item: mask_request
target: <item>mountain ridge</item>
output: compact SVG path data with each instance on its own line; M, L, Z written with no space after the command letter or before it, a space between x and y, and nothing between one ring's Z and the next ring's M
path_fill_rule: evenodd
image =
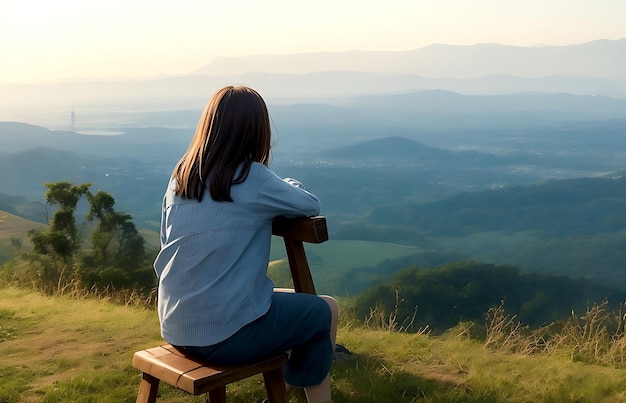
M243 84L257 89L268 102L282 104L314 100L318 102L343 102L348 98L356 96L431 89L449 90L466 94L512 94L526 91L600 95L626 99L626 38L611 40L599 40L577 45L526 47L492 44L481 44L470 46L434 45L410 51L368 51L324 52L288 55L262 55L233 58L216 58L212 62L189 73L162 77L69 81L33 84L9 84L0 86L0 120L29 121L34 123L53 122L55 128L69 128L70 105L76 105L76 125L83 127L102 127L116 113L118 123L134 124L124 112L174 111L194 108L201 109L213 92L226 84Z
M318 71L349 70L405 73L410 72L432 78L450 77L463 78L472 78L507 72L511 74L532 77L550 75L559 70L561 75L589 76L619 79L626 79L626 60L623 56L626 51L626 38L618 39L601 39L574 45L530 47L496 44L457 45L435 44L416 49L403 51L370 51L356 50L340 52L311 52L286 55L259 55L235 57L222 57L214 58L211 63L190 72L192 74L213 75L258 72L291 73L300 74ZM483 62L490 59L490 63Z

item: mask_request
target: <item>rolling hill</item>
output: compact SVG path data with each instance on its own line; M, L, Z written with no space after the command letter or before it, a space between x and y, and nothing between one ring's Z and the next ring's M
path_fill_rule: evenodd
M13 253L13 248L20 244L25 247L29 247L28 239L26 236L27 232L32 229L43 229L46 225L39 223L33 222L19 217L1 210L0 211L0 264L1 264L10 258ZM19 243L14 245L14 241Z

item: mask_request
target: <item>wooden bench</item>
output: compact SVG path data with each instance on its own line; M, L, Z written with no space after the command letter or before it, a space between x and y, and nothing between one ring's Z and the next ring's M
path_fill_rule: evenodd
M214 403L222 403L226 401L226 385L262 373L269 401L273 403L288 403L281 367L287 362L287 354L281 354L261 362L257 362L247 365L228 367L217 367L186 356L169 344L136 352L133 357L132 366L143 372L136 403L152 402L156 401L159 384L162 381L194 395L207 394L207 401ZM303 242L322 243L328 239L328 235L325 217L291 218L277 217L273 223L273 235L283 237L294 285L296 292L316 293L305 252Z

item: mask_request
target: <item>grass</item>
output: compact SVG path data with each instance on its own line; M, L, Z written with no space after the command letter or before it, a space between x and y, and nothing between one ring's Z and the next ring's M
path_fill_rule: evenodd
M28 240L25 235L30 229L40 229L45 228L46 225L23 219L7 212L0 210L0 264L10 258L13 253L14 248L12 244L13 239L19 239L25 246L29 245Z
M45 228L45 225L24 219L0 210L0 243L5 244L10 244L11 238L15 237L19 238L23 238L26 233L31 229L38 229Z
M626 402L626 378L620 367L584 363L573 359L567 352L551 354L530 354L513 352L509 349L491 348L483 341L468 336L470 327L461 324L440 337L423 333L411 334L395 331L381 319L380 324L367 326L343 319L337 339L353 353L349 359L335 361L332 374L333 402ZM68 296L44 296L36 292L5 285L0 288L0 402L135 402L140 375L131 365L133 351L161 344L156 312L137 304L118 304L104 298ZM261 376L229 386L228 395L231 402L260 402L265 396ZM188 396L165 385L160 388L160 402L201 402L204 398ZM291 402L305 402L300 390L291 395ZM345 316L349 317L350 309L344 307ZM512 331L502 326L504 334Z

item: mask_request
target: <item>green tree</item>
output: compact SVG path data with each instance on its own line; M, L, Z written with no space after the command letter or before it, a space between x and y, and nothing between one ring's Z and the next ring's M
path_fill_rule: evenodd
M75 218L75 209L78 202L83 195L87 193L91 184L88 183L76 186L66 181L52 183L44 183L47 190L45 194L46 202L46 208L50 205L57 205L58 209L54 214L46 230L42 231L33 230L29 231L28 235L33 246L30 255L32 270L36 276L30 281L35 281L44 292L51 292L72 280L72 263L79 246Z
M28 234L33 246L29 255L32 269L36 275L34 279L44 291L52 291L71 281L78 280L83 287L90 288L95 285L101 288L112 286L117 289L124 288L152 288L154 284L154 274L148 262L143 238L136 228L130 215L115 211L114 207L115 201L112 195L103 191L93 194L89 191L90 183L73 186L70 182L63 181L54 183L46 183L46 208L50 205L58 206L46 230L41 231L31 230ZM84 195L87 199L90 208L86 216L87 220L95 224L90 237L91 245L87 245L79 239L75 215L78 202Z
M89 191L90 183L74 186L70 182L64 181L53 183L44 183L47 190L45 194L46 201L46 205L55 204L59 206L58 210L54 214L50 223L47 229L43 231L30 230L29 235L35 252L41 254L49 254L53 252L59 257L65 261L69 261L78 247L75 217L75 209L79 199Z
M115 200L110 194L100 190L95 195L88 192L87 197L90 207L86 216L89 221L95 221L95 227L91 235L92 250L84 255L80 267L81 280L85 283L102 287L112 286L118 288L138 287L143 288L151 287L154 283L154 273L147 263L144 240L137 230L129 214L117 212L114 208Z
M355 300L355 310L359 318L366 317L373 307L388 314L396 312L400 323L406 318L411 318L417 306L416 329L422 328L427 325L436 332L441 332L455 325L460 321L482 321L490 308L498 307L504 301L509 312L518 316L521 321L532 326L537 326L567 318L573 311L584 311L590 301L602 301L606 299L613 305L622 302L619 291L595 284L585 279L528 272L520 273L518 269L505 265L497 265L468 260L446 264L435 268L411 267L398 271L389 282L372 287L362 292Z

